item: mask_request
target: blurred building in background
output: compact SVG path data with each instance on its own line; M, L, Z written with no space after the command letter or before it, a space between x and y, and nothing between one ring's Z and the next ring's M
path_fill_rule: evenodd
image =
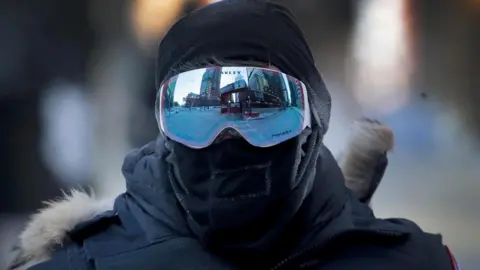
M154 113L155 93L154 59L158 42L178 17L196 8L217 1L195 0L138 0L72 1L46 0L37 2L19 0L0 2L0 163L0 270L4 267L7 245L13 242L25 221L26 215L41 207L41 202L59 196L61 189L92 186L101 197L115 195L124 189L120 167L127 152L154 139L158 133ZM374 200L375 211L381 216L403 216L414 219L428 230L442 233L467 269L474 269L480 262L474 254L478 254L480 239L474 231L480 226L480 215L476 209L480 189L478 144L480 136L479 87L479 24L480 2L472 0L449 1L445 0L278 0L291 8L296 14L315 55L317 64L333 97L332 125L325 141L336 152L340 152L350 121L364 115L377 118L392 126L397 137L397 145L386 178Z

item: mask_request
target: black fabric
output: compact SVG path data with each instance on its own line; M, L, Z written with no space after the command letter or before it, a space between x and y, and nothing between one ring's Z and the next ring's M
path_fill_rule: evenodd
M301 186L313 181L301 181L304 177L296 177L297 169L300 165L301 145L300 140L294 139L275 147L265 149L253 147L242 139L225 141L203 150L192 150L180 144L171 143L172 150L168 160L172 164L172 168L175 173L170 176L171 183L182 205L187 209L192 221L197 221L192 226L205 243L209 243L213 245L247 243L261 239L271 228L281 225L284 221L279 216L290 219L299 207L299 202L303 201L305 194L295 195L303 198L294 200L297 205L291 205L286 200L294 189L304 190ZM286 206L293 209L289 211L284 211ZM312 178L310 173L304 173L308 177ZM195 170L188 170L184 168L195 168Z
M313 57L307 44L291 13L282 7L265 1L239 0L226 0L195 11L183 18L171 28L160 44L157 62L157 82L160 83L171 70L182 63L203 57L207 58L213 55L218 56L222 59L246 60L253 59L266 63L271 63L288 73L297 77L306 75L315 72Z
M291 232L303 231L305 226L313 226L319 231L332 221L342 210L346 201L342 182L336 182L338 177L315 180L316 169L322 161L319 157L322 147L318 130L311 133L308 131L300 137L268 149L255 148L243 140L227 141L201 151L195 151L176 143L170 143L171 149L167 159L171 167L170 182L180 203L187 214L190 227L203 244L213 250L218 251L233 260L257 260L271 257L273 261L278 258L279 254L291 252L294 246L303 240L301 236ZM310 194L313 186L321 187L312 202ZM342 176L339 168L335 174ZM185 168L197 168L192 171ZM311 228L304 231L309 233Z

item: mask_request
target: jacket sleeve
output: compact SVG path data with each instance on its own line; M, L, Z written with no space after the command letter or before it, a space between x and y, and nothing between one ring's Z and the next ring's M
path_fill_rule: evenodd
M55 252L50 260L39 263L32 266L28 268L18 268L18 270L28 269L29 270L55 270L59 269L72 270L93 270L95 269L93 265L89 264L82 247L75 244L70 244Z

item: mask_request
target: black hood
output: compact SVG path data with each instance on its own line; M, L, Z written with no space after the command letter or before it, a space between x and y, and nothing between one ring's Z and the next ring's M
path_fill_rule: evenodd
M176 74L179 67L186 63L209 60L213 57L223 62L252 61L271 64L286 73L300 80L306 84L314 121L317 125L322 136L326 133L329 123L331 107L331 98L317 69L310 49L303 34L291 12L281 5L263 0L224 0L207 6L197 10L180 19L168 32L159 46L156 67L156 82L157 90L163 81Z

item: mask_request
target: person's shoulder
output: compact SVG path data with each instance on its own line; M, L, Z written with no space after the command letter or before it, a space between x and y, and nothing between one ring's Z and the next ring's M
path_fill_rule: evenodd
M112 211L115 198L101 199L97 199L94 195L81 191L75 190L66 195L62 199L47 203L47 206L36 214L34 214L19 237L17 245L13 248L12 261L9 267L11 269L26 269L31 266L50 260L55 257L57 260L61 260L63 254L72 243L71 232L95 223L104 218L108 217Z
M410 220L401 218L389 219L382 219L372 218L368 223L340 237L328 248L323 250L322 257L329 257L320 264L316 257L307 264L312 266L306 269L330 270L328 269L358 269L359 264L366 269L376 270L385 269L426 269L447 270L458 269L452 262L453 257L444 244L441 235L424 232L416 223Z
M370 226L374 228L378 228L382 231L396 231L401 232L407 235L409 240L416 240L418 241L428 239L433 239L438 240L438 243L442 243L442 238L440 234L433 234L426 232L415 222L409 219L405 218L375 218L371 222Z
M384 224L388 224L392 228L396 227L403 231L407 232L408 236L404 242L400 245L392 246L388 248L389 251L393 251L409 256L410 260L417 265L425 267L429 269L457 269L452 265L451 256L447 247L444 242L441 234L430 233L425 231L414 221L404 218L392 218L388 219L383 219Z

